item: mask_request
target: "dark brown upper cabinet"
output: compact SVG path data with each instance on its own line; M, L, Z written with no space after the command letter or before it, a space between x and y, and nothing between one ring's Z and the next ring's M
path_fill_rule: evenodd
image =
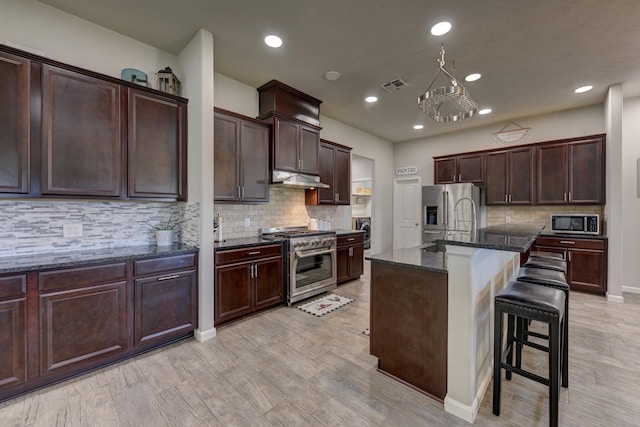
M485 183L486 205L531 205L535 201L533 192L534 186L534 164L533 151L531 147L522 147L508 150L486 153L487 170Z
M18 193L25 194L29 192L29 157L30 95L30 60L0 51L0 114L0 193Z
M216 108L214 114L214 200L218 202L269 202L269 142L270 128L265 123L231 112Z
M187 200L187 100L129 82L69 65L6 46L0 45L0 164L0 194L9 197L28 197L122 199Z
M320 172L319 177L321 182L330 185L330 188L321 188L306 190L305 199L307 205L317 205L321 204L332 205L350 205L351 181L351 148L325 140L321 140L319 161Z
M41 190L43 195L75 195L109 197L118 197L122 196L123 164L123 144L121 136L121 89L119 85L75 72L48 65L42 66L42 179Z
M320 144L319 109L321 101L299 91L276 80L273 80L257 89L259 93L259 114L258 119L266 121L272 125L271 158L271 169L285 171L319 175L319 152Z
M129 88L128 105L128 194L129 198L180 200L186 200L187 158L186 123L187 117L187 107L185 103Z
M537 204L605 204L605 171L604 134L586 137L560 141L556 143L536 146L537 166Z
M484 182L484 153L471 153L452 156L438 157L434 158L434 184L459 183L465 182L480 183Z

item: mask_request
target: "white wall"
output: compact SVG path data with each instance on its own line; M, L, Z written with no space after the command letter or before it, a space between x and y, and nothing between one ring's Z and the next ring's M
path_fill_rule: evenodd
M258 94L257 89L218 73L214 73L214 80L215 89L214 100L215 106L250 117L254 118L258 116Z
M118 33L33 0L3 0L0 10L0 42L10 42L43 52L47 58L119 78L123 68L134 68L147 73L152 88L157 86L155 72L169 65L178 77L182 79L181 71L175 56Z
M640 97L623 100L623 118L622 141L623 148L622 167L622 261L623 268L622 275L622 292L640 293L640 264L638 260L638 254L640 250L640 199L638 195L638 159L640 159L640 119Z

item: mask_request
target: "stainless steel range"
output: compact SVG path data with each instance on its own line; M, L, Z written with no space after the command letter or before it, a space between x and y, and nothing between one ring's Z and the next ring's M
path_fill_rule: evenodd
M287 304L291 305L296 302L327 291L336 287L337 280L336 245L336 233L332 231L311 231L304 227L280 227L260 229L261 238L272 240L284 239L286 242L288 266L285 270L287 291Z

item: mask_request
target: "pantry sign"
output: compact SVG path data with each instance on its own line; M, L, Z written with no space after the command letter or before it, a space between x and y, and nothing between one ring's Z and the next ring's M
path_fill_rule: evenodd
M395 175L397 176L408 175L412 175L417 174L418 170L417 166L407 166L403 167L399 167L395 169Z

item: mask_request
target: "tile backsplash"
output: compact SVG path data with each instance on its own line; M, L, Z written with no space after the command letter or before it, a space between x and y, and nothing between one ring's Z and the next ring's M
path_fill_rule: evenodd
M550 228L550 215L558 213L561 214L574 213L599 214L603 225L605 222L603 215L603 206L599 205L568 205L546 206L512 206L487 206L487 225L493 225L506 223L509 218L511 223L526 223L545 224L547 228ZM606 231L605 227L601 224L601 230Z
M304 189L281 186L270 186L270 200L268 204L214 204L214 213L222 215L222 233L223 239L250 237L257 236L260 228L294 226L308 226L309 218L321 219L331 221L332 228L351 228L351 206L305 206L305 193ZM214 232L214 238L218 241L218 235ZM249 226L245 226L247 217Z
M0 204L0 256L6 256L88 249L155 244L155 233L147 223L154 224L167 219L172 215L188 220L177 228L176 240L198 246L199 214L199 203L168 203L109 201L73 201L41 200L29 201L2 200ZM64 224L82 224L82 237L64 238L63 233Z

